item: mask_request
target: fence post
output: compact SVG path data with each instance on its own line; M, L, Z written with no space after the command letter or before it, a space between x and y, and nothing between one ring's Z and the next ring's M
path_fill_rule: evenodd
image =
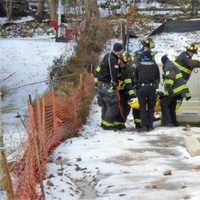
M53 111L52 109L53 113L53 133L54 135L57 126L56 115L56 102L54 90L51 90L52 105Z
M33 122L31 123L34 123L34 144L35 148L36 160L36 165L38 169L38 171L40 171L39 169L41 165L40 158L40 148L38 144L37 135L35 134L37 130L36 126L35 122L36 124L36 119L35 119L33 111L33 107L31 108L32 110L32 116ZM40 183L40 187L43 199L45 200L45 193L43 181L41 179ZM34 106L32 104L32 98L30 94L29 97L29 102L30 106ZM35 116L38 117L38 115ZM37 107L37 102L36 105Z
M2 175L2 177L0 177L0 182L4 183L3 184L3 189L5 190L7 198L7 200L14 200L14 194L12 184L11 177L10 177L8 165L6 157L4 150L3 135L3 129L2 124L3 126L2 119L2 111L0 111L0 175ZM2 100L2 95L0 90L0 103ZM0 110L1 108L1 103L0 105Z

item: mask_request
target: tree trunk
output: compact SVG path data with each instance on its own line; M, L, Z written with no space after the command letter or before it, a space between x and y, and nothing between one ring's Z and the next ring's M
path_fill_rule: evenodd
M6 14L9 21L12 19L12 6L13 8L12 2L13 4L12 0L6 0Z
M51 21L53 21L57 19L56 10L56 0L50 0L50 17Z
M41 20L42 20L44 16L44 6L45 0L38 0L38 4L37 15L40 21Z
M99 12L97 4L97 0L86 0L84 1L85 5L85 18L87 22L91 21L91 19L95 17L96 18L100 17L99 16Z
M191 2L192 14L191 12L192 16L197 16L198 15L199 1L197 0L191 0Z

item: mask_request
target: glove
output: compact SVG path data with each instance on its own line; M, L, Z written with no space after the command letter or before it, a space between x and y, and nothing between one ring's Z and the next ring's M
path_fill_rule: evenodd
M176 105L176 111L179 110L182 104L183 100L182 99L178 99Z
M133 109L139 109L139 103L137 98L133 98L129 100L128 105Z
M186 102L187 101L191 99L191 96L186 96L185 100L186 98Z
M183 99L184 97L186 101L190 100L192 96L191 95L190 93L185 93L187 94L183 94Z
M157 96L161 99L164 97L164 93L161 91L157 91Z

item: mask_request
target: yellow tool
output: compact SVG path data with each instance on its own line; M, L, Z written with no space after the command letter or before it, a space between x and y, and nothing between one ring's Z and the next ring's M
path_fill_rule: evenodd
M133 109L139 109L140 108L139 103L137 98L130 100L128 104L129 104L129 106ZM161 112L161 109L160 100L161 99L157 98L155 106L155 112L157 113ZM179 110L181 106L182 102L183 101L178 101L176 105L176 110Z

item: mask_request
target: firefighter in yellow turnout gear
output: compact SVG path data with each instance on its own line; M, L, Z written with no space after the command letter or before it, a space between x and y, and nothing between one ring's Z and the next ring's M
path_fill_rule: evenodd
M198 60L194 60L193 57L194 54L197 54L198 48L198 47L195 43L191 43L186 46L186 51L182 52L179 56L176 57L175 61L173 61L174 65L179 69L183 76L183 78L187 83L190 78L191 75L194 68L200 68L200 62Z
M130 111L132 107L132 114L134 119L135 127L135 128L139 128L141 127L140 112L138 108L135 108L131 106L134 101L135 101L136 97L136 92L135 87L136 89L135 80L135 69L133 65L133 59L131 55L127 52L124 52L122 55L120 67L121 68L120 85L119 91L120 97L120 103L122 110L122 114L124 118L125 122Z
M124 124L124 120L121 114L120 109L120 104L118 96L118 92L117 90L119 81L120 73L120 67L119 65L121 53L123 53L123 47L121 43L115 43L111 52L106 54L103 58L99 66L97 66L94 72L94 74L96 82L96 88L98 103L102 110L101 111L101 126L103 129L110 130L119 130L125 128Z
M187 100L191 99L191 94L188 88L181 72L172 61L170 61L168 57L166 55L161 58L163 65L163 72L164 92L162 97L161 95L161 103L162 119L161 121L163 126L167 126L171 127L179 125L178 124L176 117L176 113L177 101L181 101L185 98Z

